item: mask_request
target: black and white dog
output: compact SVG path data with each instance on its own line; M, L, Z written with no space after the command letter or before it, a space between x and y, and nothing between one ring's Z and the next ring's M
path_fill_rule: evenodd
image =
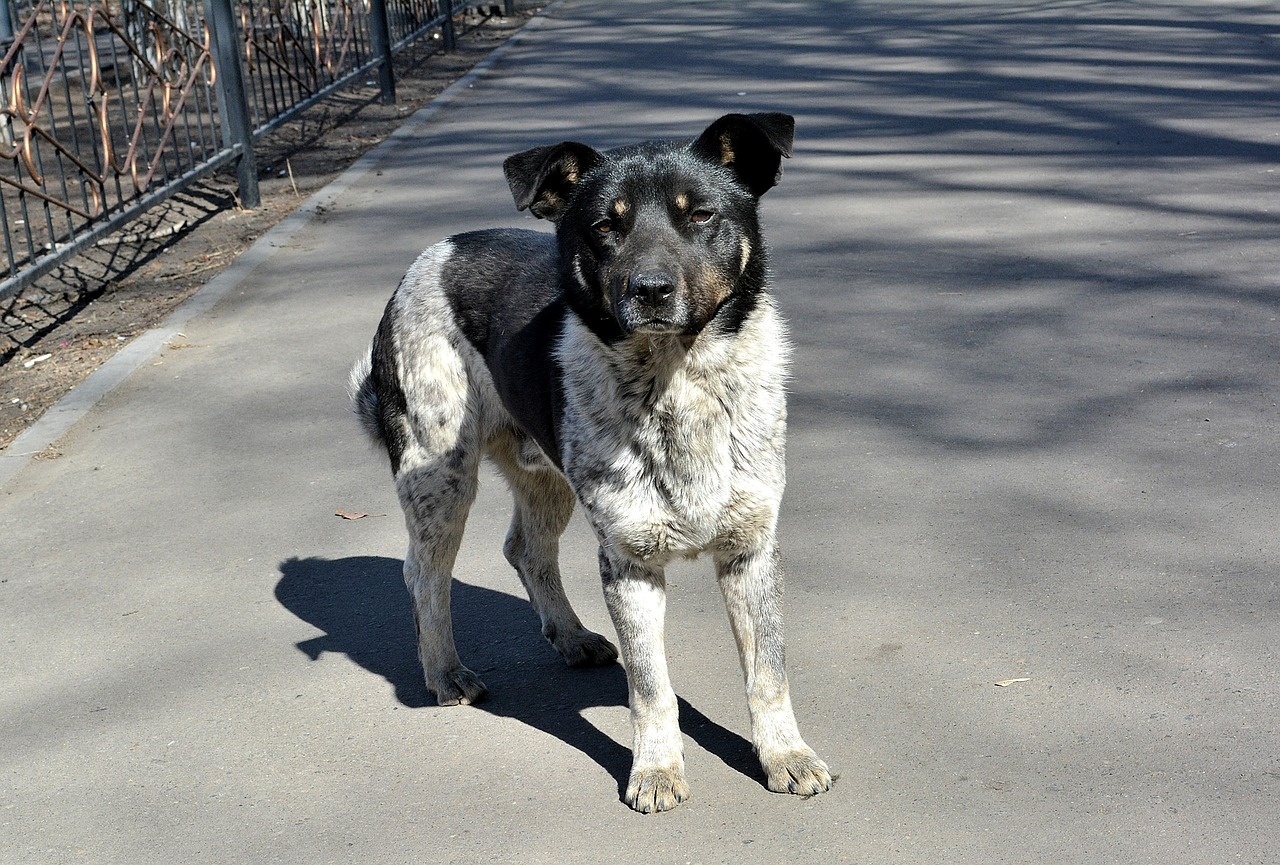
M766 254L757 218L758 198L776 184L793 139L793 118L772 113L722 116L692 142L649 142L602 152L572 141L525 151L507 159L503 167L518 208L555 223L556 233L493 229L458 235L427 249L409 270L387 306L369 353L353 372L353 403L369 434L387 450L411 540L403 572L413 600L426 683L442 704L472 703L486 690L456 654L450 614L451 573L484 455L493 460L508 480L516 505L504 551L527 590L546 637L570 665L611 664L619 653L606 638L584 628L562 589L557 544L577 500L596 533L606 602L619 638L629 685L634 758L625 801L642 813L671 809L688 796L675 694L668 677L664 646L665 566L674 559L711 552L744 669L754 744L771 790L808 795L830 789L831 773L799 734L789 697L781 621L782 582L776 525L784 483L786 333L767 288Z

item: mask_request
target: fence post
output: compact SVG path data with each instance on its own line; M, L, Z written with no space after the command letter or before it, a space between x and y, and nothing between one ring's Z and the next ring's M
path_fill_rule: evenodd
M396 100L394 73L392 63L392 55L386 4L386 0L370 0L369 15L369 27L375 55L381 57L379 75L382 105L394 104Z
M447 52L453 51L455 46L455 37L453 23L453 5L452 0L442 0L441 6L443 10L442 33L443 48Z
M6 51L14 38L14 34L10 10L9 0L0 0L0 46Z
M234 21L231 0L205 0L206 15L209 21L213 44L213 59L216 71L218 99L224 146L240 148L237 164L240 206L249 210L260 203L256 161L241 62L240 36Z
M0 53L7 53L15 38L10 8L10 0L0 0ZM0 142L8 148L13 147L12 120L7 114L0 118ZM6 70L0 77L0 96L7 104L12 99L10 73ZM8 237L6 233L6 245L10 253L10 275L12 275L12 248L8 243ZM24 61L20 52L15 58L15 65L20 65Z

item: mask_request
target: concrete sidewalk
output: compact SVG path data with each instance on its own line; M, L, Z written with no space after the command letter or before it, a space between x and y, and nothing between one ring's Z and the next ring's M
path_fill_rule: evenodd
M1280 12L1254 3L669 2L566 0L468 88L324 200L284 241L255 248L257 266L102 399L60 441L61 459L24 465L0 490L0 863L642 862L1265 863L1280 845L1280 440L1280 212ZM831 793L808 800L767 793L751 755L740 671L709 565L695 562L673 573L667 644L681 705L693 799L667 815L639 817L618 801L630 759L622 669L568 671L545 642L500 549L509 498L491 476L474 511L456 573L459 651L492 689L480 707L438 709L422 685L399 567L405 538L386 467L361 438L344 398L345 373L370 339L385 300L418 250L455 230L532 223L513 210L499 164L510 152L568 137L606 146L649 136L691 136L726 110L788 110L797 116L797 153L765 205L779 296L797 342L783 541L788 563L788 657L801 729L842 778ZM588 529L577 519L563 545L567 587L587 625L608 631ZM340 521L336 508L387 516Z

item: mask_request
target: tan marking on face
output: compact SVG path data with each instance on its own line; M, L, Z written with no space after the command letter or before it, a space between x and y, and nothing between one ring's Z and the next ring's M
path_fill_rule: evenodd
M711 318L719 307L733 292L736 280L730 278L729 275L713 267L707 266L695 273L695 282L689 289L698 320L704 324Z
M679 193L674 200L677 208L682 211L687 210L689 206L689 199L688 195L684 193Z
M625 199L620 198L612 201L612 213L615 218L619 218L625 216L632 207Z
M741 248L740 269L740 274L745 271L752 251L752 247L748 238L744 237L741 241L740 248Z

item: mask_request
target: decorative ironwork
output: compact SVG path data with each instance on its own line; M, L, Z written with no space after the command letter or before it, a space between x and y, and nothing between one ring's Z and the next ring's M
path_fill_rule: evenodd
M193 169L222 150L213 85L209 32L195 4L184 0L122 0L114 6L107 0L36 0L0 60L0 157L11 165L0 177L0 208L10 272L57 246L73 240L90 223Z
M14 292L98 237L197 178L251 151L250 142L357 76L364 75L389 56L385 28L377 50L369 25L371 4L379 4L396 48L444 24L448 43L450 10L467 6L434 0L0 0L0 220L5 244L0 299ZM243 90L228 83L240 75L217 75L217 63L243 62ZM241 159L242 196L246 177L255 182L251 159Z
M354 68L366 64L371 58L366 22L368 11L367 0L333 0L305 3L292 0L247 0L239 7L240 25L244 40L249 99L257 126L262 126L341 79Z
M398 46L416 38L428 30L440 24L446 11L440 0L388 0L388 23L392 44ZM464 5L458 2L457 6Z

